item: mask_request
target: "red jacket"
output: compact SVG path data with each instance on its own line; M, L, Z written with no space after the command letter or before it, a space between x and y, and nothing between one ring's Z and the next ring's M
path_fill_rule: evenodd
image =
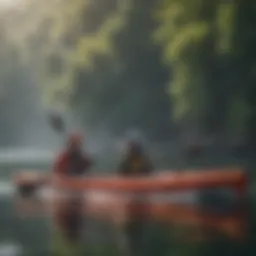
M79 156L79 159L75 161L72 158L69 152L65 151L58 156L56 161L54 164L53 170L54 174L59 175L65 175L82 174L86 173L91 165L91 161L88 157L83 155Z

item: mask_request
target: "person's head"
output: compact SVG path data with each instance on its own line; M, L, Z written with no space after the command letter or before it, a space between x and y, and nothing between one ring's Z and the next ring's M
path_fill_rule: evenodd
M127 152L130 156L138 156L143 154L143 149L140 143L139 143L135 141L131 141L128 143Z
M69 151L72 152L77 152L81 150L83 145L83 136L81 134L77 133L73 133L69 136L68 140L67 145Z

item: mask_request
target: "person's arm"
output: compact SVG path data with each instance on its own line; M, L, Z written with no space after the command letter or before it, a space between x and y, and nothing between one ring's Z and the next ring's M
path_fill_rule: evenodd
M86 156L84 158L84 163L83 172L85 175L89 175L90 174L90 170L88 170L92 167L93 163L92 159L90 157Z
M66 176L67 164L66 158L64 154L62 154L58 156L53 165L52 170L51 184L56 188L56 184L58 188L58 181Z
M66 175L67 164L66 157L64 154L61 154L56 160L53 166L53 175L56 176L62 176Z
M154 168L152 163L149 158L146 157L145 160L145 174L148 174L149 175L153 173Z
M125 161L122 161L118 167L117 174L121 176L123 176L127 175L128 169L128 164L127 160L123 160Z

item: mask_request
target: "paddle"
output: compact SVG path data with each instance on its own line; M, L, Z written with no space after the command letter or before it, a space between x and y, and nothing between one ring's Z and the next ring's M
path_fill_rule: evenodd
M56 113L50 113L48 116L48 120L50 125L52 129L56 131L58 133L66 133L66 124L63 117L60 114Z
M66 124L62 115L58 113L54 112L48 114L48 122L51 128L56 132L60 134L62 135L60 136L66 136L67 130ZM18 186L19 193L23 196L26 197L28 197L35 194L35 193L41 186L41 185L45 183L46 182L42 182L42 184L36 184L28 182L27 184L24 184L20 186Z

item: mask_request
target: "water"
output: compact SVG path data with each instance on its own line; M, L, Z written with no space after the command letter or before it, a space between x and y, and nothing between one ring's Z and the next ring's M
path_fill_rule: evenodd
M91 218L87 221L85 235L83 242L74 245L65 240L59 232L55 230L50 219L43 215L39 215L32 217L21 217L15 207L15 191L10 182L10 175L16 171L18 166L13 167L9 166L8 169L2 167L1 171L2 181L0 185L0 255L18 255L35 256L58 255L62 256L71 255L113 255L149 256L153 255L174 256L182 256L203 255L207 256L248 255L254 255L256 247L255 238L256 231L255 227L254 200L255 195L251 195L249 216L240 216L240 222L247 224L249 228L244 230L238 228L236 232L232 226L230 231L241 237L231 237L220 230L226 225L228 221L217 220L216 225L219 223L218 230L214 228L205 228L202 223L192 226L182 222L182 218L187 219L190 215L183 211L179 214L170 222L157 221L150 218L138 219L128 223L117 224L109 221L101 221Z

